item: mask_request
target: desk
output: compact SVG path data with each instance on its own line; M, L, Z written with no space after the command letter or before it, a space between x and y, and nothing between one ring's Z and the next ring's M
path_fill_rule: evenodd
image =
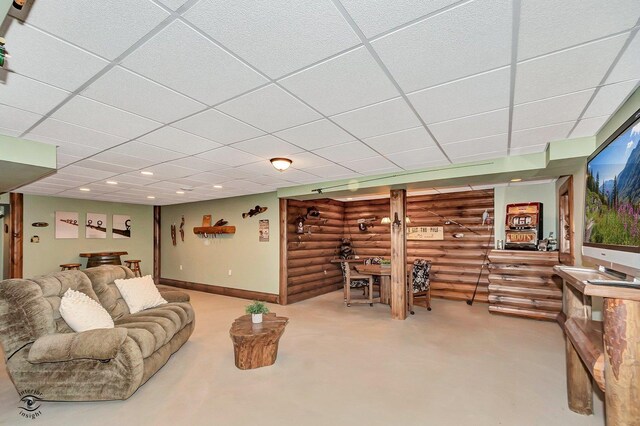
M381 265L363 265L356 265L355 268L359 273L364 274L368 274L380 277L380 303L390 305L391 272L391 268L382 268Z
M120 252L106 252L84 253L79 254L80 257L88 258L87 264L87 268L103 265L109 265L107 264L117 265L121 265L121 261L120 256L129 254L125 250Z
M564 266L555 266L554 270L564 281L563 310L566 316L565 326L568 404L571 410L581 414L592 414L592 376L598 386L605 394L606 425L640 425L640 405L638 401L640 392L640 290L588 284L588 280L601 279L610 280L614 278L592 269ZM603 322L593 321L591 317L591 296L604 297Z

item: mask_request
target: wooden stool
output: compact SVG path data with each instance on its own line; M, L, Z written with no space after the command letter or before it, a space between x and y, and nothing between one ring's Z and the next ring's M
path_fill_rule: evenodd
M61 267L61 271L70 270L79 270L81 265L81 264L74 263L70 263L68 264L64 264L58 265Z
M142 275L140 267L141 260L125 260L125 264L134 274L134 276L138 277L142 277Z

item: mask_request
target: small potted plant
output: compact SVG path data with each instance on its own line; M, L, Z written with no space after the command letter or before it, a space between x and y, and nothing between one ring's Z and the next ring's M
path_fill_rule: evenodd
M262 323L263 318L263 314L270 313L268 308L263 302L255 301L245 307L245 312L252 315L252 323L257 324Z

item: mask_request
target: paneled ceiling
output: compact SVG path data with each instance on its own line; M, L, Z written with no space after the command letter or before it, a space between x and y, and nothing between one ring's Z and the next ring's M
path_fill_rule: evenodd
M31 7L12 12L1 27L11 56L0 78L0 133L58 145L58 174L22 188L25 193L147 204L169 204L263 192L294 185L472 161L542 151L550 140L594 135L637 86L640 79L640 0L485 0L463 1L439 0L140 0L134 1L30 0ZM293 167L281 174L267 162L273 155L292 158Z

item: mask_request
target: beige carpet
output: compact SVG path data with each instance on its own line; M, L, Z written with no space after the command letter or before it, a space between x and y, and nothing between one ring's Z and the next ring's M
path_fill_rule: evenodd
M244 300L191 292L197 318L196 329L190 341L146 384L127 401L88 403L43 403L41 417L36 420L22 420L18 414L18 396L0 360L0 424L93 425L123 426L128 425L415 425L604 425L602 401L595 397L596 416L581 416L568 410L565 390L564 343L560 329L556 324L490 315L485 304L469 306L462 302L434 300L432 313L420 308L406 321L393 321L384 305L343 307L340 291L286 307L270 306L273 311L291 319L281 340L279 356L275 366L254 370L241 371L235 368L228 330L234 318L243 313Z

